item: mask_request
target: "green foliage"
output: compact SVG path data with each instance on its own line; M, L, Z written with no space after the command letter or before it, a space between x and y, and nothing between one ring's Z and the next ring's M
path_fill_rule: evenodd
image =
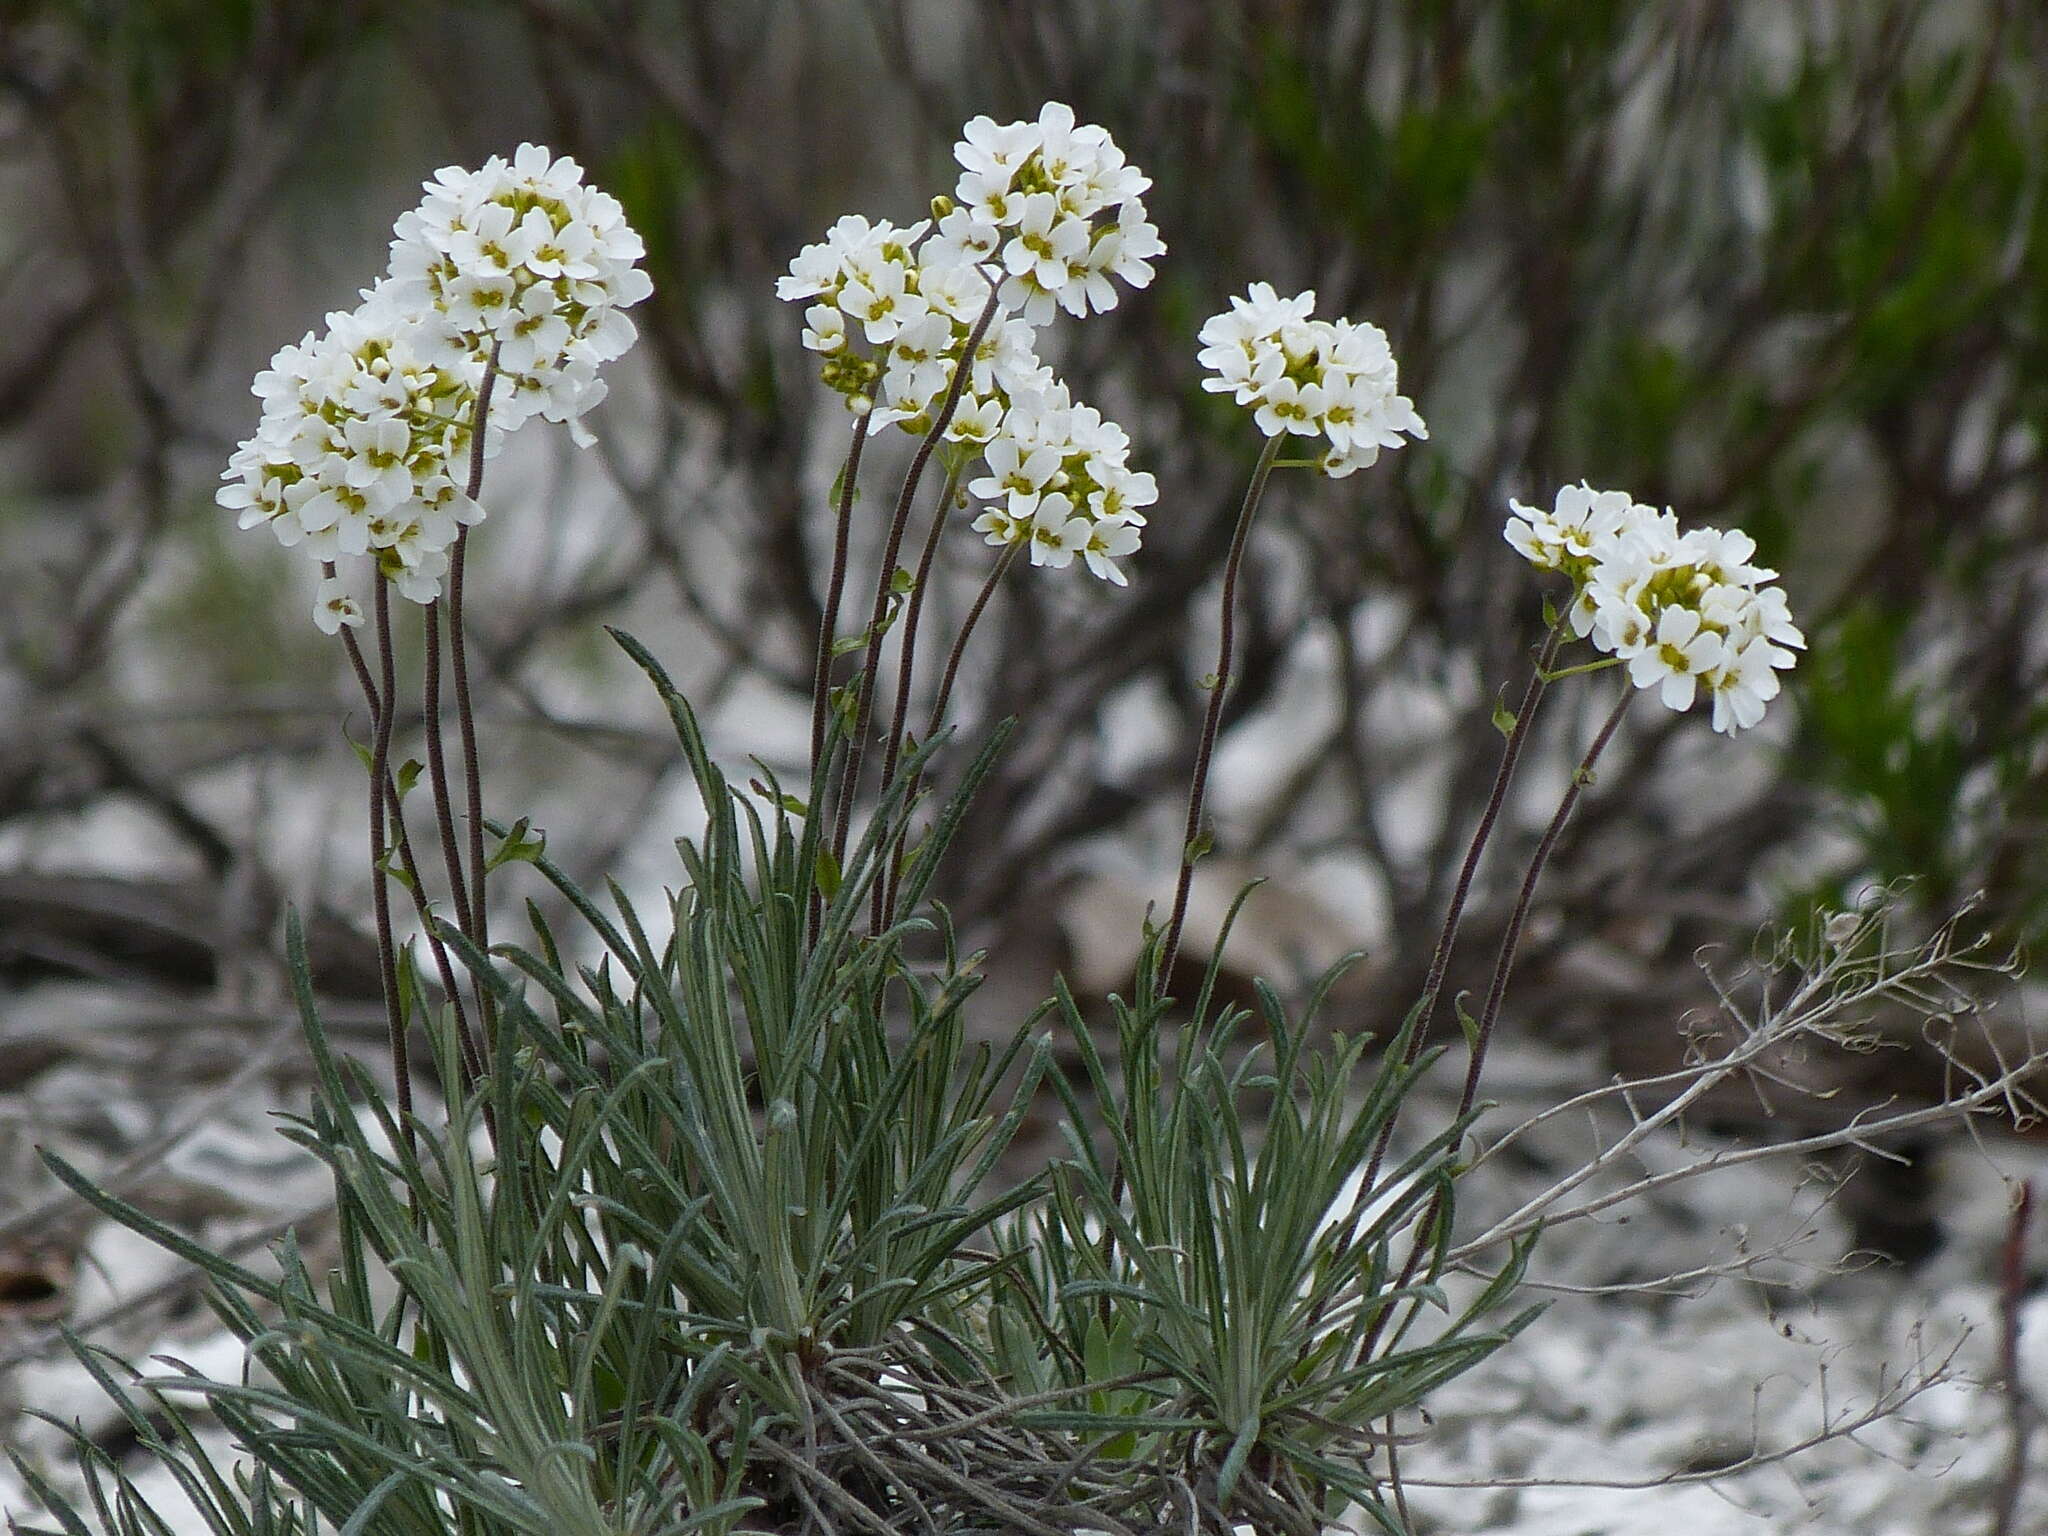
M953 1526L1059 1515L1115 1532L1149 1527L1196 1468L1217 1521L1362 1503L1393 1531L1363 1425L1413 1407L1528 1321L1490 1325L1519 1278L1521 1258L1454 1308L1441 1281L1465 1118L1436 1129L1368 1188L1351 1187L1434 1052L1409 1062L1405 1032L1375 1067L1361 1038L1311 1046L1318 995L1296 1020L1264 989L1258 1034L1205 990L1185 1023L1143 982L1133 1003L1112 998L1125 1072L1118 1087L1069 991L991 1043L967 1021L981 957L958 953L943 908L918 906L998 735L905 864L906 920L877 934L861 921L907 815L901 792L887 798L828 889L820 890L821 829L771 782L738 787L711 761L692 711L648 653L621 635L664 701L703 802L706 830L678 846L684 879L650 924L615 886L601 898L572 884L522 823L499 838L550 883L579 921L573 943L532 910L533 941L482 953L451 928L441 936L496 1002L487 1071L465 1075L451 1011L431 1006L409 965L405 993L434 1050L447 1112L404 1123L369 1071L334 1052L316 1006L297 923L287 942L319 1088L286 1133L328 1165L337 1197L339 1262L317 1276L290 1235L275 1246L276 1279L224 1259L51 1159L72 1190L207 1273L212 1307L251 1362L241 1379L214 1380L176 1364L141 1379L79 1339L72 1347L218 1533L576 1536L793 1528L811 1508L895 1523L920 1510ZM1042 1078L1066 1105L1070 1157L1045 1174L1007 1178L1004 1155ZM88 1502L104 1531L143 1536L162 1524L116 1459L80 1439ZM195 1400L228 1427L247 1463L219 1466L191 1427ZM1081 1048L1083 1081L1051 1071L1047 1012ZM21 1467L66 1536L87 1528L39 1468ZM1108 1156L1089 1138L1088 1089L1118 1115Z

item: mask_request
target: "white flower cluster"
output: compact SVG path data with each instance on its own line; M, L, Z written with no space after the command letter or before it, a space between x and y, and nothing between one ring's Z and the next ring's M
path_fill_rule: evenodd
M1636 503L1624 492L1596 491L1583 484L1561 488L1550 511L1512 502L1505 538L1538 569L1565 573L1576 585L1570 620L1574 632L1625 663L1637 688L1656 688L1663 704L1680 713L1690 708L1702 687L1713 701L1713 728L1721 733L1755 726L1780 687L1776 673L1793 666L1805 638L1793 622L1775 571L1752 565L1755 543L1744 532L1705 527L1682 531L1675 514Z
M992 545L1028 545L1032 564L1065 569L1078 553L1095 575L1121 586L1128 582L1115 560L1137 550L1145 520L1141 510L1158 499L1153 475L1128 469L1129 437L1123 429L1089 406L1072 402L1064 385L1055 385L1010 406L1000 434L985 450L986 475L968 484L969 494L992 504L972 525Z
M280 350L251 386L264 403L259 429L231 458L218 504L238 512L242 529L267 524L284 547L304 547L321 562L370 553L404 596L423 603L437 597L459 527L479 520L482 510L459 485L470 450L479 367L450 350L444 329L375 295L358 310L329 314L326 331ZM328 634L362 619L361 608L332 577L321 588L315 620Z
M953 150L964 171L956 185L955 206L940 220L939 237L957 261L1001 263L1003 303L1037 326L1050 321L1057 306L1077 317L1114 307L1117 297L1111 276L1140 289L1152 281L1151 261L1166 250L1140 199L1151 181L1127 161L1104 127L1076 124L1071 107L1055 102L1044 104L1036 121L999 125L985 115L968 122Z
M651 291L646 275L631 265L643 249L614 198L582 184L580 167L529 143L509 163L496 156L478 173L445 168L426 186L427 200L399 221L390 272L354 311L330 313L326 330L280 350L251 386L264 404L258 431L232 456L216 499L247 528L266 523L285 547L304 547L321 562L368 554L405 597L423 604L437 599L459 529L481 519L483 509L464 492L479 390L494 351L501 371L491 396L485 450L494 453L504 433L534 414L567 421L585 442L579 417L604 395L597 368L632 345L635 329L620 311ZM340 578L329 576L319 587L314 620L329 634L362 621L362 607Z
M823 379L876 427L896 423L917 436L927 432L952 381L956 365L987 304L990 280L930 238L928 221L905 228L848 214L834 223L825 241L804 247L776 288L783 300L817 299L806 311L803 344L824 357ZM984 443L992 440L1009 398L1047 387L1053 375L1036 357L1030 324L1007 313L994 318L978 346L966 386L946 434L953 443Z
M1257 425L1269 437L1287 434L1325 437L1330 445L1318 465L1325 474L1337 479L1375 463L1381 449L1401 446L1405 437L1427 438L1426 428L1410 400L1398 393L1398 369L1385 333L1372 324L1312 319L1315 297L1313 290L1282 300L1269 283L1253 283L1244 298L1232 298L1230 311L1213 316L1201 328L1198 361L1215 375L1202 381L1205 391L1233 394L1237 404L1254 408Z
M997 503L974 523L992 544L1028 544L1033 563L1064 569L1078 554L1098 577L1124 583L1117 559L1137 549L1143 507L1157 499L1152 476L1128 469L1129 436L1090 407L1076 404L1035 352L1034 331L1063 309L1078 317L1115 306L1113 278L1143 288L1163 247L1140 199L1150 184L1098 125L1077 125L1070 107L1049 102L1035 121L999 125L985 116L968 123L954 152L963 168L954 199L935 200L936 219L904 227L851 214L835 222L823 241L803 247L776 286L782 300L808 301L802 344L823 357L822 378L874 427L893 423L918 436L931 430L970 338L993 298L998 309L976 349L945 437L950 444L982 449L987 473L969 483L970 494Z
M403 308L444 314L461 345L480 362L496 354L500 376L490 409L510 429L534 414L570 424L580 445L590 441L578 418L603 398L607 387L596 371L631 348L638 332L622 310L649 296L652 280L635 264L645 251L616 198L584 183L578 162L527 142L509 161L494 155L477 171L446 167L425 184L424 202L396 221L388 285L392 300Z

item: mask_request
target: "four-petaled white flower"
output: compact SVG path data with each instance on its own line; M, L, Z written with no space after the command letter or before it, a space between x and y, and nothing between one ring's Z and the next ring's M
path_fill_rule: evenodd
M317 627L326 634L337 635L343 626L359 626L365 621L361 605L338 576L322 579L317 588L314 609L314 619Z

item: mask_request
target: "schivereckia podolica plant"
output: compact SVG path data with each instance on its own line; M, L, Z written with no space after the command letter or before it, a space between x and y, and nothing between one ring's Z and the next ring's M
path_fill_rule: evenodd
M1433 1392L1529 1324L1522 1265L1548 1213L1578 1214L1570 1179L1474 1244L1454 1224L1484 1068L1528 904L1551 849L1638 691L1732 733L1757 724L1803 641L1751 542L1580 484L1507 519L1507 539L1560 584L1467 854L1421 991L1393 1039L1367 1040L1261 989L1256 1017L1200 994L1167 997L1198 858L1246 540L1274 473L1346 477L1424 434L1384 332L1257 283L1201 328L1200 364L1263 434L1231 542L1178 880L1114 1016L1119 1059L1106 1059L1064 983L1026 1020L975 1017L980 956L962 953L931 884L980 777L1012 726L961 741L948 723L963 654L1005 577L1129 582L1158 492L1122 428L1076 398L1039 353L1042 333L1115 306L1166 252L1142 200L1150 183L1103 130L1050 103L1034 121L966 125L958 185L915 224L844 217L778 281L850 422L817 648L808 774L728 776L658 659L618 634L667 709L706 816L658 910L572 884L525 820L495 820L483 794L464 640L465 550L484 520L486 468L507 435L538 415L578 435L650 287L619 204L542 147L436 176L397 227L388 274L257 376L262 424L232 459L220 503L318 563L315 622L344 645L369 713L367 828L390 1045L388 1079L329 1048L295 927L288 938L320 1090L287 1132L332 1169L338 1256L316 1271L289 1237L263 1272L228 1262L55 1164L79 1193L207 1272L211 1305L247 1351L238 1379L212 1379L172 1362L142 1374L75 1339L76 1350L216 1532L458 1533L1280 1531L1408 1528L1397 1462ZM1578 675L1614 696L1536 851L1477 1012L1441 995L1466 896L1548 692ZM1814 954L1807 993L1679 1074L1678 1101L1792 1036L1843 1031L1843 1006L1929 995L1967 952L1900 950L1866 922ZM113 1457L80 1436L84 1488L71 1503L48 1469L19 1464L63 1532L168 1530ZM987 546L985 582L950 635L924 636L938 548L947 534ZM492 920L490 873L529 863L575 916L565 932L533 907L517 940ZM1444 1051L1431 1027L1447 1011L1463 1026L1463 1091L1441 1124L1396 1123ZM1066 1155L1025 1177L1004 1154L1029 1105L1063 1107ZM892 426L915 443L893 495L861 499L864 452ZM1944 1113L1980 1108L2013 1090L2008 1072L1972 1079ZM239 1449L224 1465L196 1434L195 1407L227 1426ZM855 517L876 517L878 569L854 570ZM423 672L399 676L400 632L418 614Z

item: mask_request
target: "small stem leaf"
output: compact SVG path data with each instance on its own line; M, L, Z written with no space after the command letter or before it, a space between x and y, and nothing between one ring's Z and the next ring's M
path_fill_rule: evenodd
M1455 1016L1469 1049L1476 1049L1479 1038L1479 1022L1465 1006L1464 994L1460 994L1453 1002Z
M829 848L822 847L818 850L814 872L814 883L820 895L829 902L836 896L843 882L843 875L838 861Z
M1623 664L1624 658L1617 656L1611 656L1544 673L1543 680L1546 684L1553 683L1575 676L1606 670Z
M1504 694L1497 698L1492 714L1492 722L1495 727L1504 737L1511 736L1517 723L1517 715L1505 705Z
M487 872L510 862L536 862L545 854L546 836L544 832L532 832L529 819L522 817L508 831L497 849L488 856L485 866Z
M842 728L843 733L850 737L854 734L857 725L858 703L858 684L851 682L832 689L830 693L830 705Z
M388 848L377 864L378 870L410 893L414 891L415 887L412 877L402 864L396 844Z
M1198 861L1214 849L1214 839L1213 832L1204 830L1184 846L1184 860L1191 864Z

